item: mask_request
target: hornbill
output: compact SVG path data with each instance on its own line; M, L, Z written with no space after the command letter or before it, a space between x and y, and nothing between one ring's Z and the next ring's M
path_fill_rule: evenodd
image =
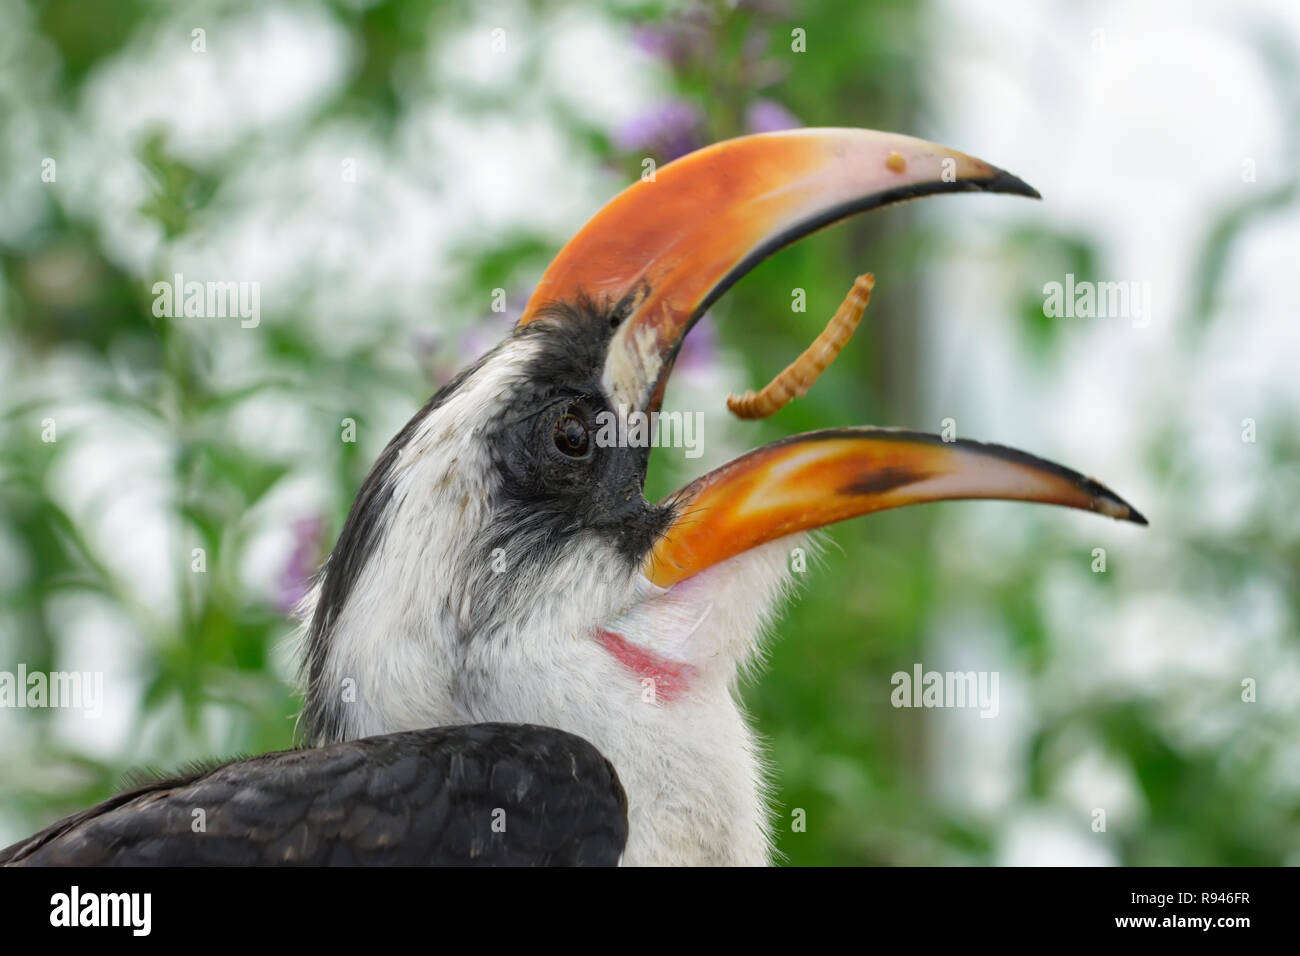
M704 311L760 260L809 233L856 212L936 193L980 191L1039 196L1021 179L970 156L910 137L868 130L827 128L754 135L722 142L679 159L618 194L557 254L510 334L435 394L388 445L368 475L309 597L302 637L305 748L228 763L131 790L0 852L7 863L516 863L764 864L772 854L761 747L736 698L737 684L789 586L788 556L815 528L882 509L945 499L991 498L1058 504L1144 524L1143 517L1105 486L1072 470L1002 446L876 427L837 428L788 437L741 456L655 505L643 497L649 442L600 442L597 421L658 411L683 338Z

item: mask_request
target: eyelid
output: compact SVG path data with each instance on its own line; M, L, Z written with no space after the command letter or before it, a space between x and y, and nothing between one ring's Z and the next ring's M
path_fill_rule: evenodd
M536 418L548 412L557 405L563 403L567 403L572 404L573 399L566 396L562 396L551 400L536 409L522 413L516 417L505 420L505 424L510 425L516 424Z
M564 413L577 412L586 420L594 416L589 415L590 397L589 393L576 393L565 396L561 396L549 402L539 410L539 414L550 410L561 404L566 406Z

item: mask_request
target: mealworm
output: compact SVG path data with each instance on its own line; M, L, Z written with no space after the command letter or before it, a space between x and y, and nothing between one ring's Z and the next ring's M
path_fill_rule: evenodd
M759 392L748 390L742 397L732 394L727 397L727 408L741 419L760 419L773 415L796 397L802 397L846 345L860 321L874 286L874 275L869 273L858 277L844 300L825 328L808 348Z

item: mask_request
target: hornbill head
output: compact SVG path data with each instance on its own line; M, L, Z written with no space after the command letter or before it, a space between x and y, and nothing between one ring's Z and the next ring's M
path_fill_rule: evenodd
M788 243L854 212L940 192L989 191L1038 196L1025 182L980 160L906 136L854 129L810 129L729 140L677 160L617 196L580 231L550 265L514 331L438 393L392 441L367 478L308 603L304 662L307 736L321 742L455 723L514 721L554 726L588 738L613 762L630 799L627 862L764 862L769 852L760 757L734 695L736 684L790 580L787 556L809 531L833 522L903 504L959 498L1002 498L1058 504L1143 523L1142 517L1108 489L1076 472L1006 448L888 429L843 428L787 438L744 455L657 504L642 494L650 450L645 442L601 440L635 432L601 425L658 410L682 339L705 310L756 263Z

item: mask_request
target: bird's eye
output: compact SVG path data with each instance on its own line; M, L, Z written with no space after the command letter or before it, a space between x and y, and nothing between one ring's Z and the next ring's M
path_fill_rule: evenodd
M581 458L587 456L590 446L589 430L583 419L569 409L558 420L554 428L553 439L556 448L568 457Z

